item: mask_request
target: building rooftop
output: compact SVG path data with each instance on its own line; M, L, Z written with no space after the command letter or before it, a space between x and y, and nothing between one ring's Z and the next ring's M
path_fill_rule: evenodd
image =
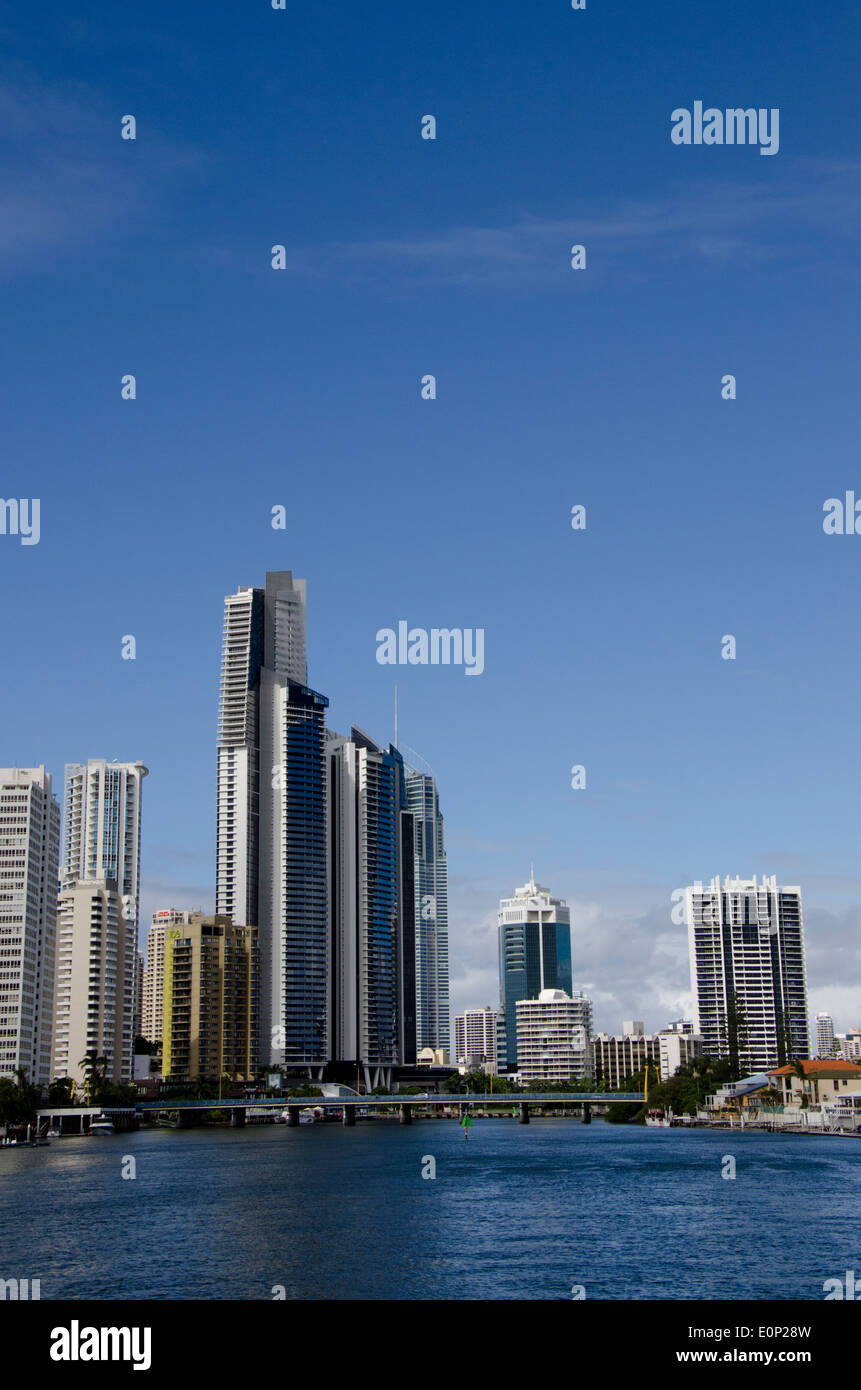
M813 1077L821 1079L843 1079L851 1077L861 1077L861 1062L855 1062L842 1059L801 1059L799 1063L805 1077ZM786 1076L797 1075L795 1064L787 1064L768 1073L772 1076Z

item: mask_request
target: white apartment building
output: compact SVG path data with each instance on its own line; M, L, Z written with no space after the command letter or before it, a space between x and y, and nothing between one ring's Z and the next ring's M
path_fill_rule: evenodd
M86 1074L81 1062L89 1052L106 1058L105 1077L120 1084L133 1081L134 1003L136 947L134 925L123 916L123 900L112 879L85 879L61 890L57 904L57 953L52 1071L56 1077L70 1076L80 1083Z
M560 989L543 989L537 999L516 1000L516 1017L518 1072L523 1083L533 1080L559 1081L593 1076L591 1036L592 1002L582 993L570 996Z
M0 770L0 1076L14 1077L19 1067L24 1069L30 1082L41 1085L51 1080L51 1038L55 959L56 898L60 842L60 809L52 793L52 778L43 767Z
M775 876L751 879L714 877L706 888L700 881L687 888L685 899L694 1012L694 1031L702 1036L704 1052L711 1057L736 1058L743 1075L770 1070L791 1056L809 1058L808 1015L801 896L799 886L778 886Z
M816 1015L815 1023L816 1029L816 1056L820 1059L830 1059L835 1057L836 1053L833 1017L826 1012L821 1012Z
M137 938L140 873L140 847L142 782L149 770L140 762L109 762L104 759L90 759L87 763L67 765L64 802L63 852L61 876L63 888L82 880L112 880L122 900L125 918L132 923Z
M497 1062L497 1033L498 1011L489 1006L468 1010L455 1018L455 1056L457 1064L468 1069L483 1067L491 1074L496 1074Z
M688 1065L703 1052L703 1041L701 1036L694 1032L692 1023L680 1020L672 1023L658 1034L658 1042L660 1077L664 1081L674 1076L680 1067Z
M61 887L57 910L57 969L53 1043L53 1074L83 1080L82 1057L93 1050L107 1058L106 1077L117 1082L132 1082L136 1007L142 782L149 770L139 761L122 763L98 758L66 766Z

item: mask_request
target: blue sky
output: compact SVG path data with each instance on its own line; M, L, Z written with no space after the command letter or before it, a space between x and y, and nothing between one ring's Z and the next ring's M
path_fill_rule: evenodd
M310 682L331 699L331 726L391 738L397 678L402 738L435 768L448 831L452 997L456 1008L495 1000L497 899L535 875L573 905L575 981L593 994L600 1028L634 1015L657 1027L689 1006L686 939L669 918L672 889L717 873L771 873L803 887L812 1009L831 1008L841 1028L861 1019L857 592L861 537L824 535L822 502L861 486L857 444L857 231L861 192L856 68L861 16L856 5L730 1L719 7L589 0L585 13L558 1L415 5L252 1L129 10L50 4L0 21L0 244L3 497L41 498L40 544L1 535L4 764L46 763L61 787L63 764L95 755L146 761L143 907L213 905L215 742L223 595L283 567L308 580ZM486 630L486 671L377 665L375 633L398 623ZM672 145L670 113L694 104L780 108L780 150ZM570 270L571 244L587 246L587 270ZM587 530L570 530L572 504L587 506ZM121 401L120 377L136 375L138 399ZM287 245L287 271L269 267L274 243ZM421 116L436 115L437 141L420 139ZM419 398L423 374L437 376L437 400ZM124 114L137 117L137 141L120 140ZM737 376L737 400L721 400L723 374ZM570 789L573 763L586 765L587 789ZM725 633L736 636L737 660L720 659ZM121 637L131 633L138 659L121 661ZM274 505L288 508L285 532L270 527Z

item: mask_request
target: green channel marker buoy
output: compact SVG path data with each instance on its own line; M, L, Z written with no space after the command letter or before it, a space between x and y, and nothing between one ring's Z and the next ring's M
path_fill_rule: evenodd
M472 1118L468 1113L462 1117L460 1123L463 1128L464 1126L464 1135L466 1141L469 1137L469 1130L472 1125Z

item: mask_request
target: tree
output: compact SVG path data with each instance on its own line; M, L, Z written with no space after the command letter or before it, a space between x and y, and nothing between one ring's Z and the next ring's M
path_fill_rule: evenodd
M731 1080L739 1080L742 1074L741 1053L746 1049L748 1041L748 1031L745 1011L739 992L733 989L729 996L727 1005L726 1024L727 1049L732 1072Z
M98 1096L101 1089L106 1083L105 1069L107 1065L107 1057L98 1054L94 1049L86 1053L79 1063L84 1072L88 1104L91 1100L98 1104Z
M10 1078L0 1078L0 1122L6 1126L29 1123L35 1120L41 1097L40 1089L28 1083L26 1071L19 1067L14 1081Z
M812 1083L806 1074L802 1060L796 1058L792 1063L795 1076L801 1080L802 1086L801 1108L807 1108L810 1103L810 1096L809 1089Z
M75 1082L71 1077L54 1078L50 1084L48 1096L48 1103L53 1106L63 1107L72 1105Z

